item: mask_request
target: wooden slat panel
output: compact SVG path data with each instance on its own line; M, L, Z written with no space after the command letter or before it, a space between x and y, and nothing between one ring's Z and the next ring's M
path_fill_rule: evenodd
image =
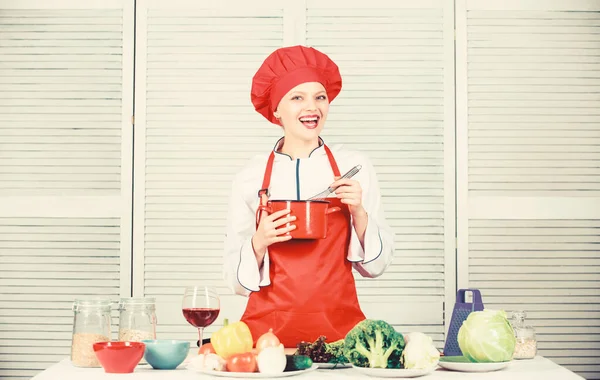
M522 220L478 220L470 220L469 238L470 242L469 277L471 286L481 289L486 307L508 310L526 310L529 323L536 329L540 353L558 363L580 373L585 366L596 363L598 358L596 344L600 339L600 292L597 287L600 282L600 256L598 251L600 220L547 220L542 221ZM569 349L569 355L565 355L565 349Z
M84 194L91 189L97 194L114 195L120 191L120 163L110 159L121 150L121 96L122 64L120 52L122 48L122 12L107 9L85 10L58 10L52 11L36 9L24 10L6 10L2 11L0 42L3 61L0 65L2 84L0 114L0 149L3 153L0 162L0 195L21 195L24 190L30 195ZM66 152L79 162L80 171L66 171L63 162L48 160ZM100 158L103 168L112 174L98 172L90 158ZM40 159L32 162L25 159L26 152L37 152ZM23 129L20 120L31 120L27 127L39 129ZM81 17L89 17L93 14L96 18L83 22ZM58 122L67 120L73 124L67 125ZM105 82L98 87L93 84L99 82ZM108 116L112 123L104 123Z
M130 207L130 181L125 173L131 173L131 126L125 129L133 108L131 81L133 76L133 4L118 0L83 2L68 0L47 1L37 0L0 0L0 191L0 364L0 379L29 379L51 365L69 356L73 323L72 305L75 298L105 296L115 299L129 292L129 281L124 281L130 261L126 256L129 249ZM113 313L113 327L117 316Z
M464 126L458 125L464 157L459 173L465 179L458 200L468 199L470 210L459 219L459 266L463 268L463 285L481 289L486 307L510 310L527 310L529 324L536 329L541 354L589 379L599 379L598 353L600 306L600 257L598 233L600 229L600 86L600 38L598 32L600 17L593 2L560 0L551 2L512 2L502 7L492 1L462 2L457 38L458 71L467 74L456 80L464 90L462 103ZM544 204L551 196L561 200L549 208L534 206ZM493 196L497 202L483 200ZM587 211L578 214L574 208Z
M69 355L73 322L71 307L75 298L106 296L116 300L120 294L120 242L121 226L118 218L22 218L0 217L0 308L0 378L19 378L23 376L31 376ZM40 354L31 356L32 351Z
M543 194L549 192L585 191L591 195L600 193L600 124L596 120L600 106L600 88L596 79L600 76L600 65L595 57L600 53L600 38L596 30L600 22L597 12L539 11L500 11L472 10L467 13L468 82L469 86L469 145L470 157L469 186L474 194L501 190L508 195ZM532 157L519 157L520 152L537 153L540 160L531 168L514 168L514 161L528 162ZM573 116L566 125L537 127L537 115L545 115L549 122L556 123L569 115ZM522 117L517 131L511 120L506 119L509 115ZM580 152L588 152L590 157L568 158ZM494 166L484 165L493 159ZM505 153L500 158L496 155L501 152Z

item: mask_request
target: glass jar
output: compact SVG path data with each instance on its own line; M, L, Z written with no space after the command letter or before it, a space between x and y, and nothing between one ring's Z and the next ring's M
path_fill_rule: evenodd
M155 311L155 298L137 298L121 298L119 305L119 341L135 341L139 342L145 339L156 339L156 327L157 321Z
M531 359L535 357L537 353L537 342L534 328L525 324L526 312L524 311L515 311L512 315L512 323L516 339L515 351L513 357L515 359Z
M96 356L92 345L97 342L111 341L111 301L106 299L75 299L72 309L74 316L71 351L71 361L74 366L83 367L99 367L101 366Z

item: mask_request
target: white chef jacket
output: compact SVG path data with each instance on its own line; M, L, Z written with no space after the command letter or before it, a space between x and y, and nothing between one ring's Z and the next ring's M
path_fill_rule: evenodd
M259 270L251 240L256 230L256 211L260 201L257 192L261 189L269 153L252 158L235 177L232 184L226 231L223 276L231 291L246 296L264 286L270 285L268 248L263 265ZM379 186L374 168L366 156L356 151L347 150L341 145L329 146L342 175L358 164L362 165L362 169L352 178L360 183L362 190L362 203L368 215L368 222L364 239L364 250L352 225L347 259L353 263L353 267L364 277L374 278L381 275L390 264L393 254L394 235L385 218L381 203ZM269 189L271 200L305 200L327 188L335 179L321 139L319 147L312 151L308 158L293 159L288 155L277 151L283 141L282 137L274 147L275 155Z

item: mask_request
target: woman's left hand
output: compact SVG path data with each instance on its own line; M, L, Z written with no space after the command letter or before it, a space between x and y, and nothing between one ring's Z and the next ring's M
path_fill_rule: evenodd
M355 180L346 178L342 179L338 179L341 177L335 177L335 180L331 186L338 198L340 198L341 202L348 205L349 210L353 217L357 217L366 216L366 212L362 204L362 189L359 182Z

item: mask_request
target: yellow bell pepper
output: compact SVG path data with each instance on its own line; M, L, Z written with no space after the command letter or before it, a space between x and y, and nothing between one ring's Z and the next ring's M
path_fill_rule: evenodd
M241 321L230 324L228 323L228 319L224 319L224 326L213 334L212 333L211 342L216 353L216 354L225 359L232 355L251 351L253 347L253 338L250 329L245 323Z

